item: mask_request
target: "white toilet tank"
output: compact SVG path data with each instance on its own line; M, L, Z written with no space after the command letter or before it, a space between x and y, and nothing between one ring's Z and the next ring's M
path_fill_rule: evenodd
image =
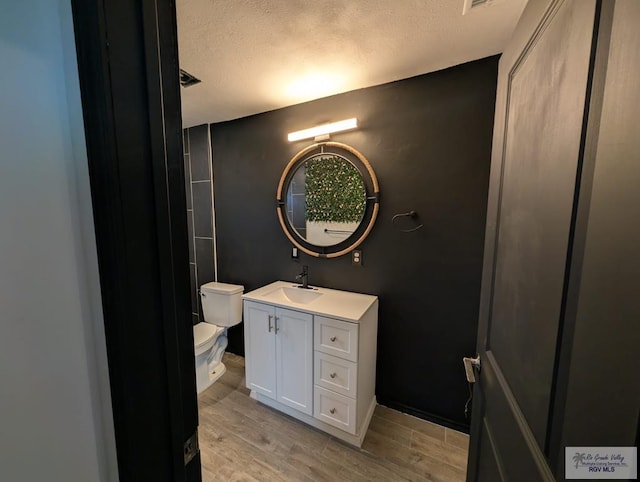
M236 325L242 321L242 300L243 286L217 282L211 282L205 284L200 287L200 293L204 317L205 322L225 327Z

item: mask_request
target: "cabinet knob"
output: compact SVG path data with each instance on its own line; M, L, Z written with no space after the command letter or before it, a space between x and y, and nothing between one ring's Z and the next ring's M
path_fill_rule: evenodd
M336 410L335 408L331 408L330 411L331 414L335 414Z
M337 338L338 337L334 336L330 338L331 343L332 342L335 342Z
M336 373L335 372L330 374L330 378L332 378L332 379L336 377Z

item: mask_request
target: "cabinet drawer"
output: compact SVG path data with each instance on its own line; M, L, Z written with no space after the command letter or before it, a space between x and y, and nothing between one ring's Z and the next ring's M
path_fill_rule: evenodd
M321 316L316 316L314 325L314 340L315 350L349 360L355 362L357 361L358 353L358 324L323 317Z
M353 362L320 352L315 351L314 376L314 384L352 398L356 398L357 376L357 365Z
M314 388L314 417L326 423L352 434L355 434L356 426L356 402L355 400L325 389L316 385Z

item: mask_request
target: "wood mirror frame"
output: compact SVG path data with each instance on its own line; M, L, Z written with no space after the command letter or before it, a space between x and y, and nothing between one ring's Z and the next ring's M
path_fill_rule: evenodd
M293 245L306 254L321 258L335 258L346 254L357 248L366 238L373 227L379 210L380 194L379 185L375 174L368 160L358 150L348 145L331 141L312 144L298 152L289 162L284 170L279 183L276 197L278 218L284 232ZM287 215L284 211L286 194L291 178L301 163L305 162L316 150L318 154L328 154L335 153L331 150L343 151L351 155L349 160L352 161L362 176L366 192L366 203L364 215L357 229L347 239L331 246L318 246L308 242L302 238L290 222ZM337 155L343 155L337 151Z

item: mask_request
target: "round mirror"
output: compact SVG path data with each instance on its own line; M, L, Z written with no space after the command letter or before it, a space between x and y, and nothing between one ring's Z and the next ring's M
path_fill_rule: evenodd
M277 197L278 203L277 210L279 219L287 236L302 251L317 257L336 257L350 252L364 240L370 231L376 218L379 205L379 192L377 180L370 165L364 156L350 146L332 142L313 145L296 154L286 167L279 183Z

